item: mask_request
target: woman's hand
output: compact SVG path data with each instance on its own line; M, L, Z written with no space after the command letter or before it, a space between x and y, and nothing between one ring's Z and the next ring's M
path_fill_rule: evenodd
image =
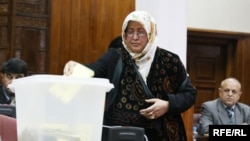
M153 104L149 107L145 109L140 110L140 114L145 117L149 119L155 119L160 117L166 113L168 111L169 103L168 101L162 100L157 98L154 98L145 100L148 104L149 103Z
M94 71L91 69L82 64L79 63L75 61L70 60L72 61L68 61L65 65L63 73L64 73L64 76L72 76L81 77L85 77L89 78L94 76Z
M63 75L67 76L71 76L74 70L74 68L78 63L74 61L70 60L72 61L69 61L65 64L63 72Z

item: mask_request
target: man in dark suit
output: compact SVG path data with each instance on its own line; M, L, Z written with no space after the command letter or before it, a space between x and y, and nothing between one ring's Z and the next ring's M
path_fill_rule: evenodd
M200 123L200 134L205 135L203 134L208 134L209 130L209 125L216 125L237 124L250 124L250 108L248 105L238 102L242 93L241 89L241 85L239 81L237 79L233 78L227 78L221 82L221 85L219 89L219 98L211 101L204 102L202 105L202 109Z
M12 83L13 80L16 79L24 77L28 75L28 68L26 62L18 58L12 58L2 64L1 76L2 80L2 84L0 87L0 104L15 104L15 97L14 93L11 92L8 87L9 84Z

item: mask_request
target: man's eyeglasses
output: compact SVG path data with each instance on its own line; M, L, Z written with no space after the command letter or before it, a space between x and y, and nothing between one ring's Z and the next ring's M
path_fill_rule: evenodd
M147 35L148 34L144 31L136 31L138 32L131 31L127 31L126 34L126 36L130 38L134 37L135 34L137 37L146 37Z

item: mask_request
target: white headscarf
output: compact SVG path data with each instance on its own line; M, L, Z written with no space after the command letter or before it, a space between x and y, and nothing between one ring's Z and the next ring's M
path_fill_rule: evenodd
M157 33L155 21L151 15L147 12L143 11L133 11L126 17L123 23L122 30L122 32L123 44L125 48L130 54L135 61L137 66L140 68L138 69L142 76L145 82L152 62L153 61L155 53L157 46ZM125 43L124 42L125 37L125 33L127 26L130 21L133 21L138 22L143 26L147 33L148 37L148 42L146 46L141 53L135 53L128 49Z

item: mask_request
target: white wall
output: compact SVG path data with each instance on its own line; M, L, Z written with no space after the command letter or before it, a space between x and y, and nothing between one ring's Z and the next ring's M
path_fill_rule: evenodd
M241 32L246 33L250 33L250 0L187 0L187 23L188 27L202 29L215 30L224 31Z
M180 56L184 64L186 64L186 33L187 27L190 28L224 31L235 32L250 33L250 0L136 0L136 10L145 10L151 13L155 18L158 25L159 45L163 48L176 53Z
M155 18L157 25L159 42L159 46L175 53L179 55L185 66L186 64L186 38L187 33L186 16L186 0L136 0L136 10L144 10L149 12Z

